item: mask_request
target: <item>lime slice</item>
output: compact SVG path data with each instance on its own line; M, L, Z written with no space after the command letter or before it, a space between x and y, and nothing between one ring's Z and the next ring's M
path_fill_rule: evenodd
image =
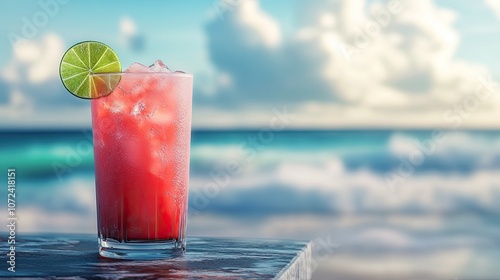
M92 41L85 41L77 44L68 49L61 60L60 69L60 75L62 82L68 91L78 97L86 99L97 98L107 95L115 88L119 81L119 74L115 75L114 78L106 78L102 76L92 74L109 73L116 73L121 72L121 64L117 55L112 49L103 43Z

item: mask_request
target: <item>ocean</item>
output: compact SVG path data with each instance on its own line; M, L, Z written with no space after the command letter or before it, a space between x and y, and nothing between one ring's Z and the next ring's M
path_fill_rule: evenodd
M315 244L314 265L317 269L313 279L447 279L499 279L500 269L497 264L500 254L500 131L439 131L435 130L401 131L379 130L325 131L286 131L275 133L262 130L236 131L194 131L192 135L188 235L271 238L312 240ZM19 232L63 232L96 233L94 177L91 134L89 130L72 131L21 131L0 133L0 170L4 170L2 180L7 183L7 168L15 168L17 175L17 208L19 219ZM1 216L7 217L6 203L0 203ZM0 197L7 199L7 187L0 188Z

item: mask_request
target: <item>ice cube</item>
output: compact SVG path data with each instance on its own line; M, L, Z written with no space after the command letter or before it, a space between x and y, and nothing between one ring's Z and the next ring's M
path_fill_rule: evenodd
M150 119L153 123L164 124L171 123L173 120L173 113L169 111L165 108L162 108L162 106L157 106L147 114L148 119Z
M156 62L149 67L150 71L157 72L172 72L161 60L157 60Z
M156 106L152 111L147 114L147 117L150 119L154 116L159 107L160 106Z
M152 70L148 67L142 64L135 62L137 63L134 63L127 69L123 72L152 72Z
M135 116L137 116L141 114L145 109L146 107L144 103L142 102L138 102L132 109L130 113L131 114Z
M174 120L174 114L166 110L157 110L148 118L150 118L152 122L160 124L168 124L173 122Z
M118 100L117 100L115 101L114 101L110 108L111 112L116 113L121 113L125 108L125 103Z

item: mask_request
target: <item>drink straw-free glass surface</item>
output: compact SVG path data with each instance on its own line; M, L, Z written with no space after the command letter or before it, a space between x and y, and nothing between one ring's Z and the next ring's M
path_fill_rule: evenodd
M113 84L114 88L109 95L92 100L92 120L95 164L99 253L103 256L113 258L156 258L177 256L186 250L186 229L191 121L192 88L193 80L192 75L181 73L152 73L123 73L97 74L92 76L98 86Z

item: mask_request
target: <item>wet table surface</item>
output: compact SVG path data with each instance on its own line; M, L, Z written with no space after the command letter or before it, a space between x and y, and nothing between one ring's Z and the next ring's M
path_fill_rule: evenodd
M273 240L192 237L188 238L187 251L184 256L168 260L140 261L111 260L100 257L97 252L97 239L95 235L60 235L43 234L39 235L18 235L16 239L16 262L15 272L7 271L9 266L3 253L0 277L27 277L31 279L57 278L72 279L202 279L309 279L311 275L311 245L307 242L295 241ZM3 234L0 239L1 243L8 244Z

